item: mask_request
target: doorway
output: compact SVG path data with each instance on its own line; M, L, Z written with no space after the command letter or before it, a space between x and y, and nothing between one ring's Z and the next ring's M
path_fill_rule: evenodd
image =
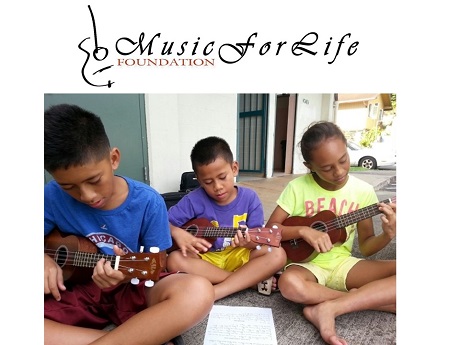
M295 109L297 97L296 94L277 94L276 109L276 116L274 142L274 163L273 169L274 175L279 174L291 174L292 172L294 144L294 137Z

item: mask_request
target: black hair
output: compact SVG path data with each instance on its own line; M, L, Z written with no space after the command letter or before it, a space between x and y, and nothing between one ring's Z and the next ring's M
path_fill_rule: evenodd
M303 158L306 163L310 163L311 159L311 152L317 148L317 146L325 140L336 137L342 140L345 144L347 141L343 133L339 127L335 124L331 122L325 121L318 121L310 124L306 131L305 131L299 144Z
M66 169L72 166L82 165L88 162L105 158L110 153L110 144L103 124L100 118L96 115L75 105L65 104L60 104L49 107L44 113L44 167L50 173L58 169Z
M200 140L194 145L190 156L193 170L196 172L196 168L201 165L207 165L215 161L218 157L222 157L225 161L232 165L233 161L233 154L227 142L223 139L215 136L211 136Z

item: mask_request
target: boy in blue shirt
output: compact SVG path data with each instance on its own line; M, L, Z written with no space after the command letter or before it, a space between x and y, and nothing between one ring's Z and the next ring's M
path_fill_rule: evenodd
M120 162L120 151L116 148L111 148L101 120L94 114L74 105L61 104L45 110L44 157L45 168L54 178L45 188L44 233L46 238L55 227L64 233L88 238L102 253L119 256L140 251L141 246L147 249L155 247L162 251L170 247L172 242L169 230L166 207L162 198L154 189L144 183L113 174ZM134 286L122 271L114 269L106 259L100 259L95 266L90 281L64 282L62 268L45 252L44 259L44 326L45 344L162 344L167 343L182 344L180 335L202 320L209 312L213 304L214 291L211 284L201 277L187 274L174 274L166 275L149 288L145 280ZM103 328L112 323L118 326L110 332Z

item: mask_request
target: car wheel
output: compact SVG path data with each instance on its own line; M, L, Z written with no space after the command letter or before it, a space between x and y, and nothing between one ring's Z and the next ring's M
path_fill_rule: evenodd
M359 166L368 169L377 169L377 164L376 160L372 157L368 157L363 157L359 162Z

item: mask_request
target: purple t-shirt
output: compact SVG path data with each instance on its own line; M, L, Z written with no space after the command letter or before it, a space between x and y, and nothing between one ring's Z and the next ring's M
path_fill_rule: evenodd
M264 221L263 208L262 204L256 192L248 188L239 186L234 188L238 189L237 197L230 204L222 206L217 204L213 199L208 196L203 188L199 188L187 194L175 205L170 208L168 212L169 216L169 221L173 226L181 227L192 219L204 219L210 222L209 227L217 227L236 228L245 225L250 229L263 226ZM218 236L209 251L220 251L230 244L232 237L226 238Z

